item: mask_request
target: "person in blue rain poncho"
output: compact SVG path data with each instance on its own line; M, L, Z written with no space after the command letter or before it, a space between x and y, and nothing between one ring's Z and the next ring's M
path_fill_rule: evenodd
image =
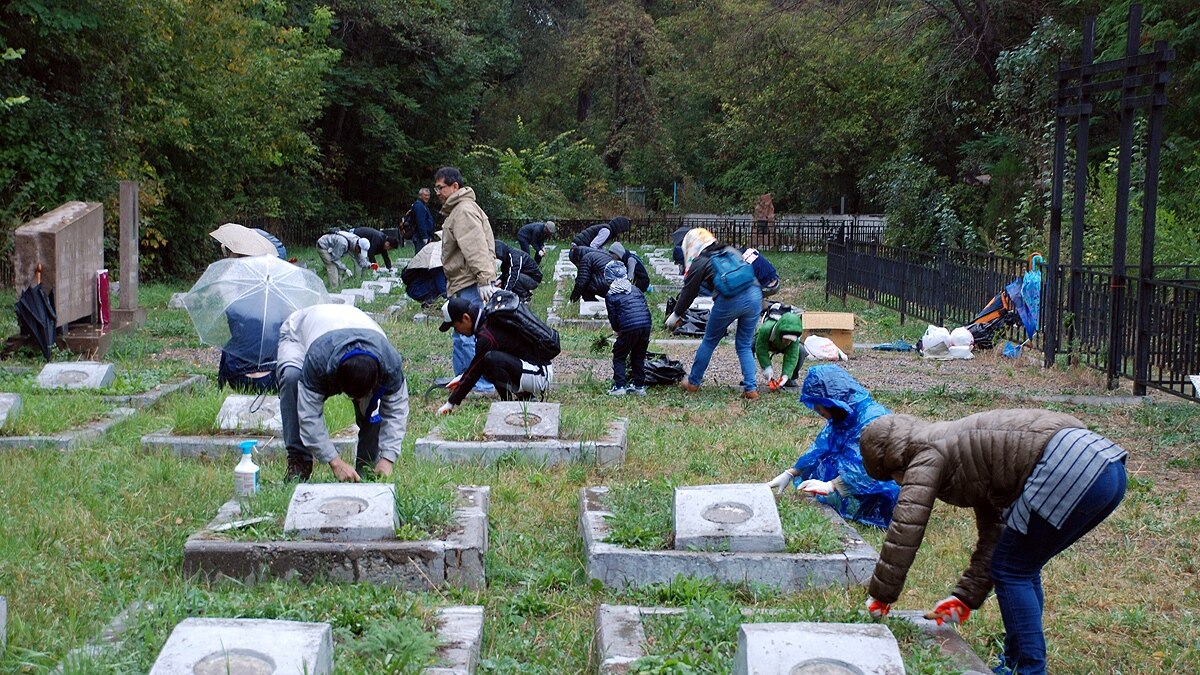
M795 485L797 491L814 495L820 501L833 507L844 517L881 528L888 527L899 493L899 486L893 481L879 481L870 477L864 468L859 445L860 432L872 421L892 412L874 401L869 392L848 373L837 365L822 365L809 368L799 400L829 421L806 451L799 457L793 467L785 471L767 484L781 493L790 485Z

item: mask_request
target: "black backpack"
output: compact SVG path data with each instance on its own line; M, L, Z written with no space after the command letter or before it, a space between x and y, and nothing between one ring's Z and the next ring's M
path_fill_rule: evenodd
M404 215L401 220L399 229L400 233L401 241L413 239L417 231L415 220L415 215L411 207Z
M521 301L515 293L505 290L496 290L485 305L485 318L492 325L502 327L519 336L524 343L519 352L514 349L514 355L535 365L547 365L561 352L559 333L540 320L526 304Z

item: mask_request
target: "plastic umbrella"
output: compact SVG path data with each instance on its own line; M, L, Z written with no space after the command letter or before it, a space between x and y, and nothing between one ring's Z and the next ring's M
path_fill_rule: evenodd
M26 288L19 297L14 307L20 324L34 338L48 363L51 359L51 348L55 342L56 325L57 321L56 310L52 300L42 285L41 280L42 265L38 263L36 270L36 280L34 285Z
M408 269L430 269L442 267L442 242L438 241L427 243L412 259L408 265Z
M427 244L413 257L400 276L404 283L406 294L421 303L424 308L446 294L446 282L442 268L441 256L442 244L439 240Z
M312 271L293 265L273 256L254 256L219 260L211 264L183 298L183 303L202 342L222 349L228 357L267 367L274 364L278 342L279 327L291 312L304 307L329 302L329 296L321 279Z

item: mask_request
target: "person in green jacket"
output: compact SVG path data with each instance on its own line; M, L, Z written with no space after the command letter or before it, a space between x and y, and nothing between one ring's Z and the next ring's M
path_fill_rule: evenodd
M756 332L754 343L754 354L768 382L768 386L771 391L776 391L783 387L796 388L800 387L799 372L807 356L807 352L801 340L803 329L801 315L783 309L779 303L774 303L768 310L761 325ZM776 379L771 361L772 355L780 353L784 355L780 376Z

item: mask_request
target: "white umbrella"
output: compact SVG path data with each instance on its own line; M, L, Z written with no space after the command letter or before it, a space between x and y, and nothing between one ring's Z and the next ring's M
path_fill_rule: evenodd
M408 264L408 268L415 269L430 269L442 267L442 242L435 241L427 244L416 254Z
M225 259L212 263L184 297L183 304L194 324L201 341L251 363L267 364L274 362L280 324L295 310L312 305L329 303L329 296L321 279L312 271L290 264L274 256L262 256Z
M278 251L273 242L264 237L253 229L234 223L225 223L209 234L231 252L243 256L278 255Z

